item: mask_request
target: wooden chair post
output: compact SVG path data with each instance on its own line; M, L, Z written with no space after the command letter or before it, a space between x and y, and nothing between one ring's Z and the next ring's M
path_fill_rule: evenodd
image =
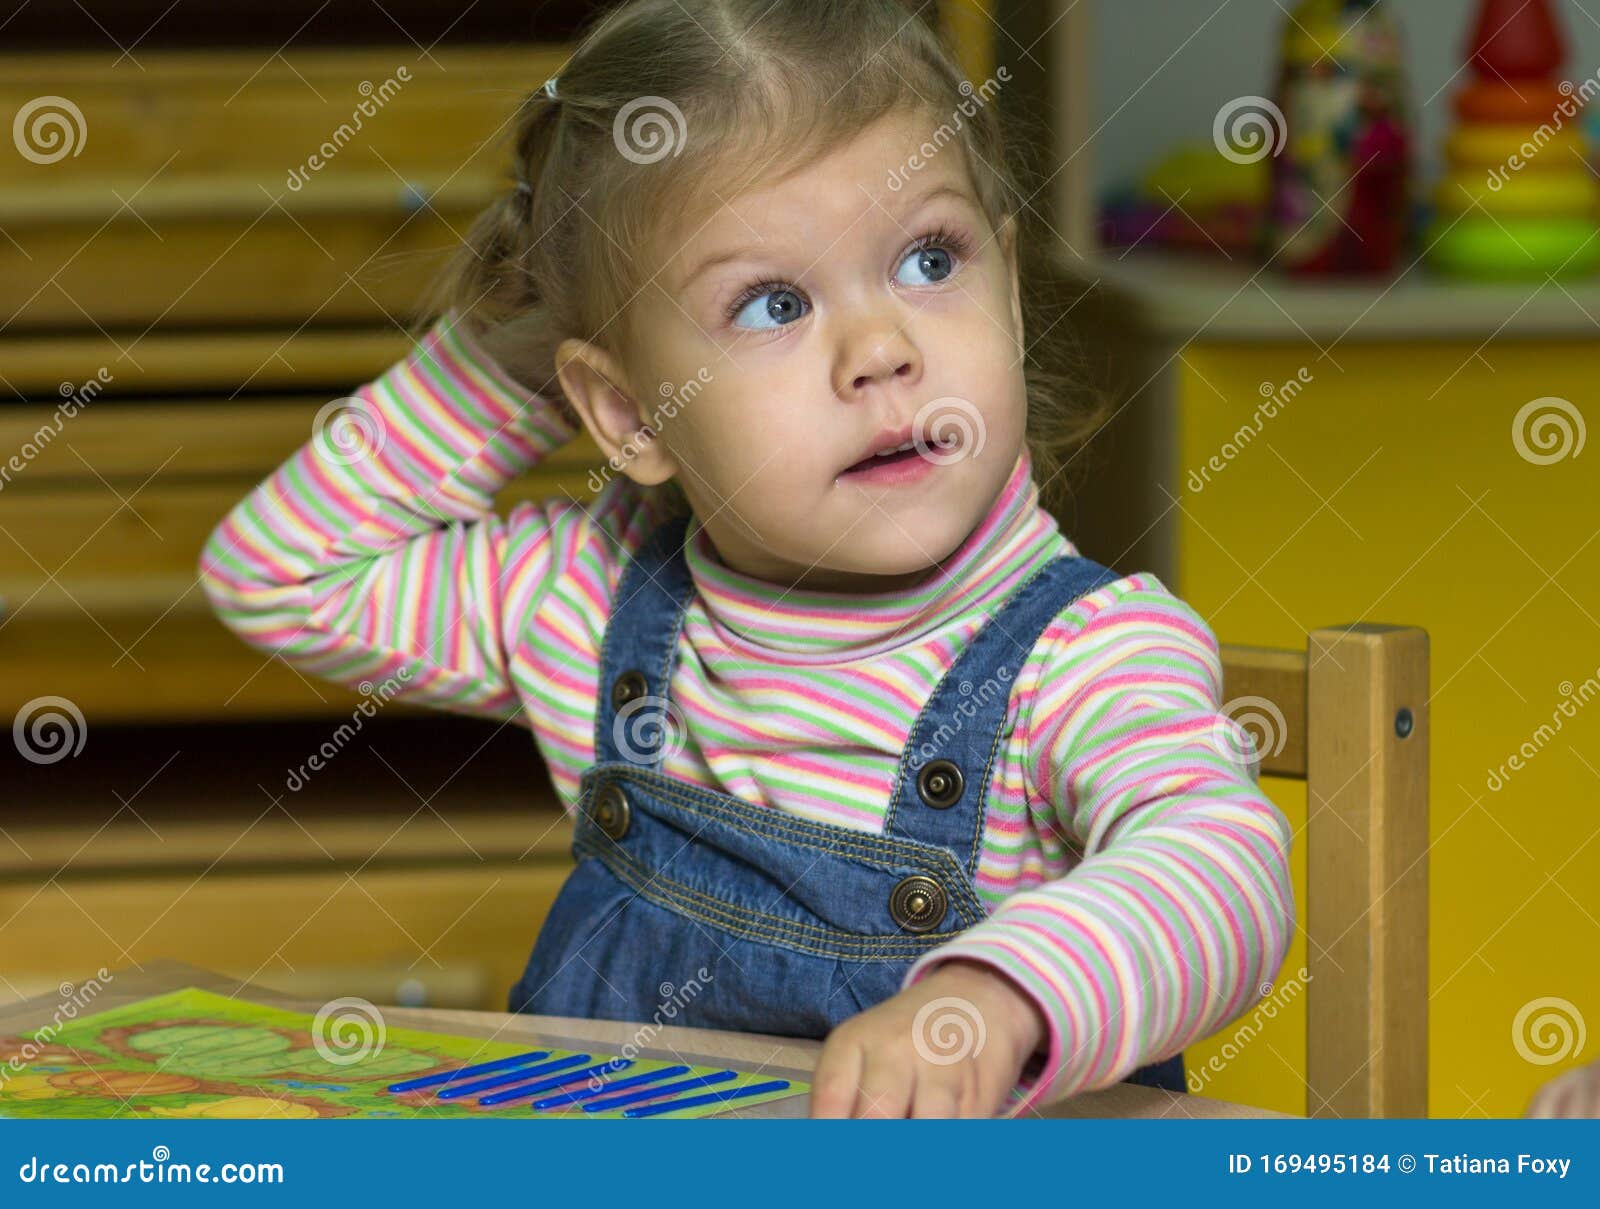
M1343 1117L1422 1117L1427 1115L1429 658L1427 633L1419 628L1359 624L1319 629L1309 636L1307 659L1308 900L1304 909L1308 936L1307 1039L1308 1115Z

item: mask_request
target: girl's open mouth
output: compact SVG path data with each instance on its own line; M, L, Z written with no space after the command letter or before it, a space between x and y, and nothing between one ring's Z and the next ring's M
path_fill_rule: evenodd
M896 450L863 458L840 473L839 479L862 483L902 484L917 481L934 468L950 462L949 452L958 442L952 437L938 443L928 443L920 447L914 442Z

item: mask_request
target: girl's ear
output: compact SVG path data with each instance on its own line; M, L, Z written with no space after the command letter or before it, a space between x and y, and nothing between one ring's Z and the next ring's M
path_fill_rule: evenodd
M584 425L610 463L641 485L653 485L671 478L677 471L676 465L660 436L645 423L619 364L604 348L586 341L566 339L558 346L555 358L557 378Z

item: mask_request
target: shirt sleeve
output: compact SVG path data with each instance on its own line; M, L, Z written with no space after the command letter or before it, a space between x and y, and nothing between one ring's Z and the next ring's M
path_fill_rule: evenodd
M1288 864L1291 831L1286 819L1258 788L1250 738L1219 706L1221 672L1218 645L1208 625L1150 575L1124 578L1076 602L1046 630L1029 699L1022 705L1029 798L1048 803L1050 819L1083 857L1067 875L1011 895L983 921L915 962L903 984L909 986L945 960L958 957L986 964L1010 978L1037 1004L1049 1026L1044 1053L1025 1069L1003 1114L1011 1117L1041 1103L1120 1082L1140 1066L1168 1058L1254 1007L1282 963L1296 922Z
M504 519L493 513L494 495L577 433L552 400L527 392L486 355L452 313L438 320L406 357L349 398L330 404L317 415L311 439L236 506L213 532L200 555L200 582L219 618L245 641L319 677L364 689L382 682L389 693L453 710L526 724L508 666L513 637L563 570L559 519L586 511L574 500L518 504Z

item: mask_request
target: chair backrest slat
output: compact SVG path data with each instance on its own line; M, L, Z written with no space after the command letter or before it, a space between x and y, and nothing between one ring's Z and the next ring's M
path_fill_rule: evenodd
M1356 624L1314 630L1304 652L1231 645L1223 647L1224 709L1259 740L1262 772L1307 781L1307 894L1299 915L1307 940L1307 1111L1309 1116L1426 1117L1428 1082L1428 637L1420 628Z

